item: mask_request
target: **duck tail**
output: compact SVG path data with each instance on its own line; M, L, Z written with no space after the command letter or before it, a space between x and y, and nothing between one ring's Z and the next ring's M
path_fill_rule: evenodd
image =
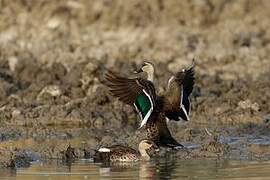
M171 137L160 137L160 145L163 146L168 147L174 149L179 149L184 148L184 146L176 141L173 137L169 136Z

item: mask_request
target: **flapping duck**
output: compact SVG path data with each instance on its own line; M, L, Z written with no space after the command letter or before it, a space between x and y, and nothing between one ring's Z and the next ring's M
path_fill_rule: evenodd
M136 73L144 72L147 74L147 78L129 78L123 77L109 70L105 74L105 83L112 95L116 97L121 101L127 104L134 106L141 118L140 128L146 125L148 139L154 141L157 145L171 147L171 148L182 147L172 136L167 126L166 119L178 121L181 120L188 121L190 112L190 102L189 97L193 89L194 83L194 64L189 68L181 70L169 78L166 92L160 96L156 94L155 87L153 83L154 79L154 67L152 63L148 62L144 62L141 67Z

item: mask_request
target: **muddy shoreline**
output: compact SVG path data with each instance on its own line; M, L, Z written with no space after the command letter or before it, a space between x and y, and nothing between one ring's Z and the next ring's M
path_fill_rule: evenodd
M56 2L40 1L17 1L11 2L3 0L1 4L0 31L0 167L19 167L29 165L30 161L53 158L66 159L66 151L70 144L78 158L83 158L86 154L91 156L95 149L103 145L124 144L134 147L144 134L144 130L137 131L138 125L138 118L133 108L125 105L108 95L107 89L102 84L102 76L105 68L110 68L130 77L134 69L145 59L152 61L156 67L156 84L158 93L162 93L171 74L190 64L194 57L196 61L196 82L192 97L192 113L190 122L171 123L170 128L174 137L180 142L189 146L196 145L197 148L172 153L179 158L192 158L213 157L218 158L269 159L270 137L269 139L270 108L270 67L269 58L270 52L269 11L270 7L266 0L250 1L186 1L154 1L138 2L108 1L104 0L92 2L84 1L60 1Z

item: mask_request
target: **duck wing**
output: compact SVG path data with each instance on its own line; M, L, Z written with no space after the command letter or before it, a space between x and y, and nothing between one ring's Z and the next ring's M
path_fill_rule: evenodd
M169 79L166 93L161 98L163 102L163 111L164 111L167 118L171 120L179 121L181 119L188 121L189 120L190 108L190 102L189 97L193 89L195 77L194 79L194 65L191 66L191 67L178 72L173 76Z
M129 147L120 145L116 145L111 147L110 146L111 151L110 156L110 160L114 162L115 161L120 161L124 162L131 161L135 161L139 160L139 155L138 151L135 150Z
M123 161L136 160L138 159L139 153L135 150L129 147L128 147L121 145L112 145L114 146L107 147L103 147L99 149L98 149L94 155L94 160L95 162L99 162L106 161L104 162L114 161L112 162L119 161Z
M127 146L119 145L114 145L109 148L110 150L111 148L111 152L114 153L118 153L122 155L127 154L138 154L138 152L132 148Z
M105 84L109 89L110 93L115 97L116 97L121 101L125 103L130 105L134 105L137 111L140 115L142 121L140 125L140 129L144 124L146 124L149 118L152 113L156 103L156 96L155 89L153 83L147 80L145 80L141 78L133 78L133 79L122 77L118 75L117 75L113 72L108 70L105 74Z

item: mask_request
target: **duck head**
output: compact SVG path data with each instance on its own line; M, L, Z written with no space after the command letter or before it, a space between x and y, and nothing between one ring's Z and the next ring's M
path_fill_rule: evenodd
M142 148L140 149L145 149L146 150L152 148L157 151L159 150L158 146L152 141L148 140L142 140L139 145L139 149Z
M142 140L139 145L139 151L141 155L143 160L149 160L150 158L150 157L146 151L147 150L152 148L156 151L159 151L159 149L157 145L153 142L149 140Z
M152 82L153 82L154 72L154 65L152 63L145 61L142 65L140 69L134 72L137 73L146 72L147 76L147 80L151 81Z

